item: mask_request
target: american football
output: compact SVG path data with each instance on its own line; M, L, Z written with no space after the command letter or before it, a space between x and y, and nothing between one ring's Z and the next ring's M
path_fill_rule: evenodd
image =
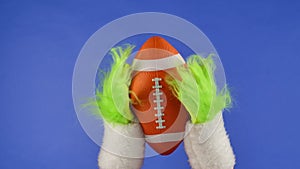
M132 79L130 87L130 96L132 103L132 109L140 123L145 135L146 142L158 153L162 155L172 154L183 140L186 122L188 118L188 114L186 110L179 100L175 96L170 87L166 82L167 78L175 78L181 80L176 68L181 65L185 65L185 61L177 50L163 38L158 36L153 36L146 41L136 55L133 61L132 66L133 70Z

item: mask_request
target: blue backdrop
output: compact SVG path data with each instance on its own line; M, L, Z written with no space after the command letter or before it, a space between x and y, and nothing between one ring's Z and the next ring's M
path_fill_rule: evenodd
M222 60L235 101L235 105L231 112L225 114L225 121L237 159L236 169L295 169L299 168L300 147L299 122L300 117L299 104L300 92L299 88L300 76L299 66L300 60L299 50L300 30L300 1L266 1L262 0L256 1L176 1L128 1L114 0L105 2L93 1L63 1L59 0L45 1L24 1L0 0L0 7L0 83L0 169L9 169L25 168L32 169L97 169L97 162L98 146L91 141L82 129L77 119L73 106L71 89L73 68L80 49L88 38L99 28L109 22L122 16L138 12L153 11L170 13L186 19L200 28L210 39L215 46ZM143 169L158 169L162 168L183 169L189 169L186 155L182 145L175 153L167 157L155 157L146 159Z

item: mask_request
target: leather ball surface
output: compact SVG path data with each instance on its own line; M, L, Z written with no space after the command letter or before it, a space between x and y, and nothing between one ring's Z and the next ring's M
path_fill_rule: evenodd
M165 80L174 78L181 79L177 72L176 67L185 64L184 60L175 48L163 38L158 36L155 36L148 39L143 45L136 55L132 65L134 71L132 76L132 80L130 88L131 93L130 97L132 101L132 109L139 121L144 132L146 141L155 151L162 155L167 155L173 152L179 145L182 141L184 136L185 126L188 117L188 113L181 103L175 96L170 87Z

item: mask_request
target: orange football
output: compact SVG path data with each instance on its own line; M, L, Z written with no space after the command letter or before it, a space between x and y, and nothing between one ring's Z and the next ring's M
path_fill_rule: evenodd
M174 78L181 79L177 72L176 67L185 64L184 60L176 49L164 39L158 36L155 36L150 38L146 41L138 52L133 61L132 66L134 71L132 76L132 80L130 88L131 93L130 97L132 101L132 109L139 121L144 132L146 141L155 151L162 155L167 155L173 152L179 145L182 141L184 136L185 126L188 116L188 114L186 110L179 100L175 97L170 87L166 82L167 79Z

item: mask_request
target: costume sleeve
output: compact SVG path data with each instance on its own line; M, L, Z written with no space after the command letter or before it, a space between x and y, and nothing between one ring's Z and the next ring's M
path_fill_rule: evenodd
M142 130L138 123L133 123L125 125L113 125L105 124L104 128L105 128L103 140L103 144L102 144L98 159L98 164L101 169L140 169L143 163L144 151L145 147L145 143Z
M212 121L206 123L200 124L193 124L189 121L186 125L186 136L184 139L184 143L185 149L189 159L190 164L193 169L233 169L235 164L235 157L231 146L230 141L224 127L224 120L220 112Z

